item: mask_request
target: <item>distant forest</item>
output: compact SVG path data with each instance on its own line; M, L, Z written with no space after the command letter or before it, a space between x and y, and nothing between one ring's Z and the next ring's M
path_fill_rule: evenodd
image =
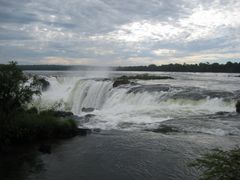
M227 62L226 64L212 63L213 64L208 63L190 64L174 64L162 65L158 66L153 64L146 66L129 66L109 67L117 71L159 71L180 72L221 72L236 73L240 73L240 62L238 63ZM75 70L90 70L92 69L103 70L106 68L104 67L91 66L75 65L19 65L20 66L17 66L23 70L56 70L60 71Z

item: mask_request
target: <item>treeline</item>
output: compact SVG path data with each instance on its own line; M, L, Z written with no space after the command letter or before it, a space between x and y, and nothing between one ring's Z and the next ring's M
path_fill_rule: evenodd
M225 64L214 63L212 64L207 63L193 64L175 64L161 65L159 66L152 64L148 66L134 66L122 67L118 67L117 70L122 71L159 71L178 72L223 72L236 73L240 73L240 63L236 63L228 62Z
M62 71L79 70L92 70L97 68L99 70L104 70L107 68L105 67L94 66L80 65L18 65L18 68L22 70L27 70L31 71L29 70L38 71L45 71L43 70L50 71Z
M223 72L236 73L240 73L240 62L238 63L227 62L226 64L212 63L213 64L208 63L190 64L174 64L162 65L158 66L153 64L146 66L129 66L109 67L117 71L160 71L181 72ZM18 67L23 70L56 70L60 71L77 70L104 70L105 68L106 67L76 65L19 65Z
M40 71L42 70L46 70L61 71L66 71L70 70L75 66L59 65L18 65L18 67L22 70L37 70L35 71L40 70ZM83 70L85 69L84 65L83 67L82 65ZM77 67L81 69L79 70L82 70L81 67Z

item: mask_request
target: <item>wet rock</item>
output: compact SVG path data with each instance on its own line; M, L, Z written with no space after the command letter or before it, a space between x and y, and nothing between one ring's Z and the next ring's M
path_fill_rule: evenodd
M217 112L216 115L228 115L229 113L230 112L221 111L219 112Z
M108 78L97 78L93 80L100 81L110 81L112 79Z
M124 78L123 79L119 79L115 80L113 84L113 88L120 86L120 85L129 84L131 83L128 79Z
M163 125L159 126L159 128L151 130L153 131L151 132L161 133L165 133L163 134L174 132L179 132L179 130L177 128L166 125Z
M82 112L91 112L95 110L95 109L90 107L88 108L83 107L82 110Z
M118 128L119 127L122 129L131 128L129 127L134 126L134 123L130 122L122 122L118 124Z
M44 154L51 154L51 145L47 144L41 144L38 149L38 151L42 152Z
M75 115L71 115L70 118L76 121L78 121L82 119L80 116Z
M169 85L161 84L158 84L154 85L140 85L136 87L131 88L127 93L137 93L141 92L139 93L144 92L154 92L165 91L163 92L169 91L170 87ZM177 89L176 86L175 88Z
M97 132L97 133L101 132L101 129L99 128L95 128L94 127L93 132Z
M238 100L236 104L236 112L239 113L240 113L240 100Z
M48 81L43 78L39 79L40 82L42 87L42 91L45 91L49 88L50 84Z
M89 119L97 115L92 114L88 114L84 116L85 119Z
M91 133L91 129L85 128L79 128L76 130L76 134L81 136L85 136L89 133Z
M96 116L97 115L92 114L88 114L84 116L82 116L77 119L80 125L82 125L82 124L90 122L90 119Z
M141 80L155 80L170 79L174 79L173 77L167 76L149 75L151 74L137 74L139 75L127 76L122 76L117 79L121 79L134 80L134 79Z

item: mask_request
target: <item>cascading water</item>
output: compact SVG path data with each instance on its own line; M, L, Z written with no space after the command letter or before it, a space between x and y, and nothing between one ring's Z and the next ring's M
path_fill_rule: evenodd
M113 82L109 80L86 79L77 77L47 77L47 79L50 83L50 87L47 91L43 92L41 99L36 100L35 102L39 107L41 109L52 107L57 109L70 111L79 116L83 116L88 113L82 112L82 108L94 108L94 112L92 112L95 116L89 121L85 122L84 125L90 128L115 129L128 129L129 126L131 129L140 127L153 127L164 121L175 118L179 118L196 115L213 114L220 111L234 112L234 106L233 93L219 92L212 93L212 91L201 89L202 88L179 87L166 84L144 85L140 84L132 85L125 85L117 88L113 88Z
M73 113L78 114L80 115L81 113L82 108L88 108L101 109L104 103L109 95L109 93L112 87L112 82L108 81L100 81L88 80L82 81L84 80L79 80L72 91L68 102L70 103L71 109Z

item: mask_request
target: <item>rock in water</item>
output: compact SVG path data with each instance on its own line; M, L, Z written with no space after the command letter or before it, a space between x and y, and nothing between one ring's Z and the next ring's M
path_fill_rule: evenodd
M124 84L129 84L130 82L127 77L128 76L122 76L120 77L114 81L113 86L113 87L117 87Z
M99 128L95 128L94 127L93 132L97 132L97 133L101 132L101 129Z
M49 88L50 84L48 81L43 78L39 79L40 82L42 87L42 91L45 91Z
M81 136L85 136L89 133L91 133L91 129L83 128L78 128L76 132L76 134Z
M82 112L90 112L94 111L94 108L88 107L90 108L87 108L83 107L82 110Z
M92 114L88 114L84 116L86 119L89 119L97 115Z
M170 133L179 132L179 131L176 127L172 127L167 125L162 124L164 125L160 125L158 129L153 129L152 131L157 133L161 133L165 134Z
M236 112L239 113L240 113L240 100L238 100L236 104Z
M225 115L229 114L229 112L219 111L221 112L217 112L216 115Z
M115 80L113 84L113 89L114 87L118 87L118 86L131 83L127 78L122 78L124 79L119 79Z

